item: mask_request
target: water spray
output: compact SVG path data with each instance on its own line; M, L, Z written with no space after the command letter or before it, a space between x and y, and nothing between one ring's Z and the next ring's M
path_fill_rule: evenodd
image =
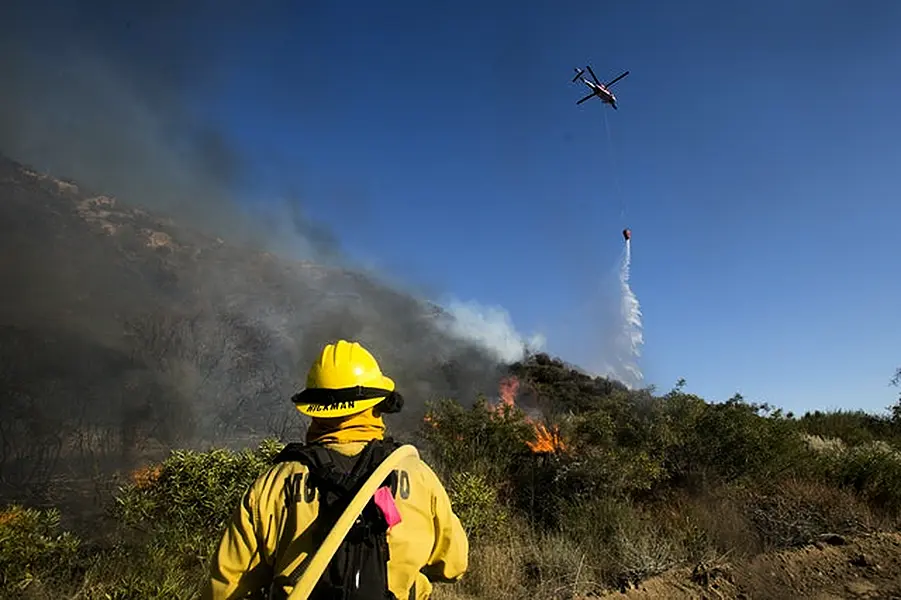
M625 243L625 250L620 271L620 286L621 290L620 309L620 331L617 337L617 354L624 370L626 379L624 383L630 387L637 387L643 380L643 375L638 365L643 343L642 324L642 315L639 302L630 285L631 251L631 232L627 237L624 231Z

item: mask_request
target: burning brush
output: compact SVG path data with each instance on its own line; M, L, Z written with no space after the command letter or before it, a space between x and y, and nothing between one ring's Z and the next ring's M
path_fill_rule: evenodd
M559 433L559 428L555 425L550 428L526 415L525 420L532 428L536 439L526 443L535 454L556 453L564 451L566 447ZM499 387L499 397L502 406L515 407L515 399L520 387L520 381L514 376L502 378ZM495 408L496 413L500 406Z
M527 443L533 453L539 454L546 453L557 453L566 449L560 435L557 427L553 426L550 431L543 423L536 423L529 421L535 431L536 441Z
M536 454L555 454L566 450L566 446L556 425L549 427L525 414L524 421L531 426L536 440L526 442L531 451ZM506 411L516 407L515 399L520 387L520 381L514 376L503 378L499 385L499 403L488 407L492 414L501 419ZM431 415L427 414L423 418L423 422L436 430L439 426L438 421ZM456 435L457 441L462 441L462 436Z

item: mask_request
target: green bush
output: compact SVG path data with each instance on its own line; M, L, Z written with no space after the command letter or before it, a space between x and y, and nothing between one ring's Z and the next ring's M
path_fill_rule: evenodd
M807 413L798 420L799 429L808 434L821 437L825 439L839 439L851 446L866 444L877 441L898 442L899 438L897 429L889 416L872 415L862 411L850 411L838 410L830 412L815 411Z
M24 590L34 585L41 587L59 580L65 581L74 569L80 543L77 537L68 532L60 530L60 512L55 509L34 509L12 504L0 512L0 589L6 597L22 597Z
M457 472L452 475L447 486L448 492L453 506L469 536L473 539L491 535L503 535L509 524L509 516L505 506L500 500L497 488L493 485L482 475L465 472Z
M529 395L533 396L547 413L564 413L571 412L576 414L601 409L610 411L611 405L621 404L631 396L625 385L617 381L602 377L593 377L566 366L560 359L554 359L543 353L538 353L523 361L510 365L510 373L522 382Z
M134 564L120 571L106 571L103 564L96 564L86 577L98 583L89 585L90 589L104 588L104 584L112 584L117 597L178 598L195 598L209 559L230 516L240 501L241 496L257 477L270 467L272 459L282 446L273 440L265 440L256 449L237 452L218 448L207 452L175 451L162 463L133 473L131 483L120 488L115 500L114 513L119 517L121 546L118 550L125 553ZM116 563L112 556L108 562Z
M867 500L877 509L893 516L901 515L901 452L885 443L876 442L868 444L819 453L818 458L821 474L825 481L843 488L850 488Z
M497 410L489 404L485 398L480 397L469 410L454 400L443 400L430 405L420 432L420 436L428 450L427 456L433 461L436 469L447 474L460 471L483 475L489 480L497 481L505 477L513 464L528 452L527 442L534 440L534 429L525 419L525 413L514 407L501 406Z
M176 450L160 465L135 472L131 483L120 488L116 501L116 512L124 524L140 529L164 530L189 540L198 532L218 532L223 529L228 518L239 502L241 496L257 477L267 469L282 446L273 440L265 440L254 450L235 452L224 449L216 449L205 452Z
M665 450L671 477L676 481L695 478L699 474L725 483L745 479L766 480L802 470L812 459L813 455L799 434L795 423L778 412L765 416L758 414L769 407L744 402L739 396L724 403L693 407L680 411L689 422L672 424L671 446Z
M456 589L489 600L513 597L574 597L632 583L676 565L694 566L733 551L746 554L810 542L822 533L853 533L875 527L877 511L901 516L901 460L886 419L855 413L815 413L798 419L736 397L715 405L682 390L683 381L670 393L655 397L651 390L632 391L602 378L592 378L539 354L513 367L530 406L538 405L559 435L552 448L535 449L536 425L518 406L492 406L482 396L469 408L449 399L432 404L418 433L422 455L439 473L472 543L471 572ZM253 450L174 451L164 462L134 472L129 483L120 487L113 506L119 523L110 547L86 549L73 535L59 531L59 513L13 507L0 514L0 582L6 596L28 598L76 597L91 600L127 598L196 598L210 553L245 489L265 470L282 445L268 439Z
M516 505L534 522L549 528L559 527L564 506L590 502L596 497L623 498L638 494L651 488L663 473L660 463L643 452L626 449L581 448L557 455L525 456L511 475Z

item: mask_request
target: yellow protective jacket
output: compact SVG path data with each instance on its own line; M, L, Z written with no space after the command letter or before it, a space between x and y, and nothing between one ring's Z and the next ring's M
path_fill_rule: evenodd
M211 562L210 576L202 592L202 600L221 600L247 597L273 585L273 598L286 597L293 588L285 582L292 571L310 559L317 549L307 530L318 515L318 494L304 494L307 467L298 461L278 463L259 477L243 496L230 521ZM452 582L460 578L468 566L468 538L452 508L447 492L432 469L418 457L407 457L397 468L399 479L395 501L402 520L387 533L389 548L388 576L389 588L399 600L428 600L432 591L431 581ZM345 455L357 455L364 447L366 442L324 444ZM296 505L296 510L286 511L286 498ZM409 481L409 492L405 498L406 485Z

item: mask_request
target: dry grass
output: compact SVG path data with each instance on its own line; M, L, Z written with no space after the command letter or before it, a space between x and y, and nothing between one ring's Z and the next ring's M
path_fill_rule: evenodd
M602 499L569 512L564 532L537 534L524 521L510 523L504 535L473 544L469 571L460 583L450 586L436 586L435 600L531 600L535 599L570 600L635 588L648 579L676 568L685 568L701 574L733 560L748 560L765 552L809 544L826 533L855 534L891 526L873 515L865 503L851 493L816 482L787 480L762 490L728 486L694 495L683 494L649 506Z
M762 546L759 550L764 552L776 549L801 546L812 542L819 536L826 533L848 534L867 532L880 525L881 520L876 517L866 504L849 491L836 488L819 482L788 480L770 490L748 492L745 499L749 509L749 519L755 526Z
M496 600L514 600L539 598L556 599L569 599L589 593L601 586L588 555L577 543L561 534L529 535L526 529L514 538L487 542L474 547L470 559L470 570L460 583L452 586L436 586L435 600L450 600L476 598Z
M824 438L818 435L802 434L802 439L809 448L817 452L826 453L837 453L843 451L847 446L841 439L835 438Z

